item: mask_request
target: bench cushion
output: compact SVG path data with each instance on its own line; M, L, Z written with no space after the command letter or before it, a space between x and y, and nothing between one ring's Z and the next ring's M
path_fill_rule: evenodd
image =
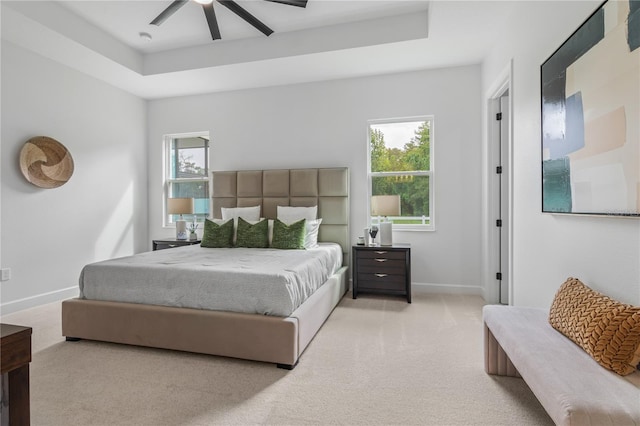
M569 278L561 286L555 296L549 312L549 321L551 326L580 346L602 366L621 375L626 375L635 372L640 358L640 307L624 304L613 299L588 287L577 278Z
M602 367L581 348L551 327L548 321L548 311L544 309L495 305L488 305L483 308L484 322L534 394L557 425L617 425L640 424L640 371L623 377Z

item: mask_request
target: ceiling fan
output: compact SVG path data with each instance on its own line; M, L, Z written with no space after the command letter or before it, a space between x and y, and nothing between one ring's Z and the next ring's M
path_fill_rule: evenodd
M235 0L215 0L220 4L226 7L247 22L267 36L273 33L271 29L241 6ZM222 38L218 25L213 5L213 0L193 0L202 5L203 9L209 28L213 40L218 40ZM150 25L160 25L182 7L190 0L175 0L150 23ZM305 8L308 0L264 0L267 1Z

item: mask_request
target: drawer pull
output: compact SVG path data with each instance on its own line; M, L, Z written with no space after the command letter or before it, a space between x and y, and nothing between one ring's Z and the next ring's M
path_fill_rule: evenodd
M381 258L376 258L375 261L380 262L385 262L389 259Z
M386 277L387 275L388 274L377 273L374 275L380 278Z
M179 245L173 244L168 244L169 247L174 248L172 247L176 247Z
M385 254L388 252L386 251L377 251L374 253L381 254Z

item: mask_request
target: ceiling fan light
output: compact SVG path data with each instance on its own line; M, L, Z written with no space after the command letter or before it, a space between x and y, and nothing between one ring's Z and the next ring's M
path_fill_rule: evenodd
M209 4L213 2L213 0L193 0L199 3L204 5Z

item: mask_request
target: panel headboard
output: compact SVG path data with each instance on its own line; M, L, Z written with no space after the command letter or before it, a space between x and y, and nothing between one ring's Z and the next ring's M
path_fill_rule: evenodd
M349 168L311 168L305 169L254 170L250 171L212 171L212 217L221 218L221 207L238 207L261 206L261 217L275 219L277 215L277 206L318 206L318 218L323 218L319 233L319 241L339 243L342 247L346 265L350 249L349 226Z

